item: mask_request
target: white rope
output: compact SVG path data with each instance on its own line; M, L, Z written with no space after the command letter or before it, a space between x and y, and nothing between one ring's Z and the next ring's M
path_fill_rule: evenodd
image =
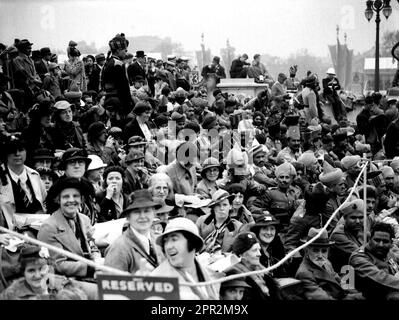
M7 233L24 240L24 241L35 244L39 246L45 247L50 250L56 252L74 260L80 261L85 263L95 268L96 269L101 270L108 273L120 275L131 275L130 273L122 271L118 269L113 268L99 264L75 254L65 250L56 247L49 244L30 237L26 235L15 232L0 226L0 232Z

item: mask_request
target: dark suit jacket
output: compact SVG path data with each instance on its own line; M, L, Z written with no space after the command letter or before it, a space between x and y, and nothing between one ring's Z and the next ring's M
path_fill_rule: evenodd
M49 218L43 222L38 234L37 239L59 248L65 250L83 257L84 253L82 249L80 241L76 237L63 214L60 210L56 210ZM58 274L74 277L84 277L87 275L88 267L85 263L68 258L63 255L50 250L51 257L55 262L55 269ZM82 231L84 235L87 247L91 258L101 257L99 251L91 237L91 226L89 218L82 214L78 213L78 217Z
M126 124L124 132L124 142L127 143L129 138L133 136L139 136L145 138L144 134L141 129L136 118L135 118L130 121L130 122ZM150 130L156 128L155 124L150 121L149 120L146 124Z
M324 96L328 95L332 95L334 93L328 85L331 80L328 78L326 78L322 80L323 90L323 94ZM340 83L339 85L339 81L336 77L335 80L338 83L334 86L335 90L340 90L341 88Z
M102 192L97 195L97 201L100 205L101 210L98 216L98 221L96 222L103 222L121 218L119 217L115 208L115 204L113 201L106 198L106 192ZM128 206L129 202L129 198L127 195L123 194L123 210Z
M35 68L37 73L40 77L43 82L44 79L44 75L49 72L48 68L45 63L44 63L42 59L39 61L35 62Z
M384 142L385 153L387 158L390 159L395 158L393 157L399 156L399 138L398 140L399 132L399 120L395 120L397 121L391 123L388 128Z
M306 256L304 258L297 272L295 277L300 280L301 280L305 291L304 294L308 300L330 300L341 299L345 296L345 292L340 284L340 279L333 269L331 265L329 267L329 271L325 270L311 262Z
M127 71L128 73L129 81L131 85L134 83L134 78L137 76L142 76L146 81L146 73L144 68L136 61L137 62L135 62L129 66Z

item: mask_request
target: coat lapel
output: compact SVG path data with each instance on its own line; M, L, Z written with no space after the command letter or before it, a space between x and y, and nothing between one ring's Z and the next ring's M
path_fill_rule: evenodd
M141 244L140 240L134 235L133 231L129 228L127 229L127 233L126 235L129 240L131 240L131 244L134 250L148 261L152 266L157 267L158 265L157 261L154 260L151 256L147 254L145 250ZM151 240L154 249L156 253L156 247L154 241Z
M55 238L67 249L73 253L76 253L82 256L83 256L83 252L81 248L80 244L74 233L72 231L66 219L61 212L62 211L58 211L54 213L57 227L58 227L58 232L59 233L55 234ZM81 224L82 228L83 230L83 226Z

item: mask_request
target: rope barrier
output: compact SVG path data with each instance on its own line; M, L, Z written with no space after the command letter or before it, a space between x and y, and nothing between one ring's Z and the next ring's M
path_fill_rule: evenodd
M363 173L366 182L367 166L370 161L368 160L363 163L362 169L355 181L354 185L345 201L336 209L324 226L319 232L318 234L308 241L290 252L282 259L278 262L270 267L259 270L242 273L208 281L206 282L179 282L179 285L191 287L212 285L220 283L253 275L263 274L271 271L279 267L301 250L305 248L319 238L341 209L348 201L353 194ZM33 238L7 229L3 227L0 227L0 232L7 233L31 243L41 246L70 258L74 260L83 262L99 270L112 274L133 276L133 274L99 264L75 254L53 246ZM364 222L366 227L367 214L365 205L364 213L365 217ZM366 203L366 192L364 192L364 200ZM366 188L366 184L364 184L364 188ZM365 242L366 244L366 237Z
M80 261L85 263L99 270L106 271L104 272L120 275L131 275L130 273L126 272L100 264L99 264L75 254L65 250L56 247L49 244L30 237L26 235L15 232L0 226L0 232L7 233L24 240L27 242L43 247L63 255L74 260Z

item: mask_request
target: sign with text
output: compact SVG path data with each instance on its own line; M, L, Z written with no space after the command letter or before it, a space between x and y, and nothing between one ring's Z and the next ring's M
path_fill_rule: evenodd
M180 300L178 278L157 277L131 276L111 275L99 274L97 276L97 280L99 292L99 299L103 300Z

